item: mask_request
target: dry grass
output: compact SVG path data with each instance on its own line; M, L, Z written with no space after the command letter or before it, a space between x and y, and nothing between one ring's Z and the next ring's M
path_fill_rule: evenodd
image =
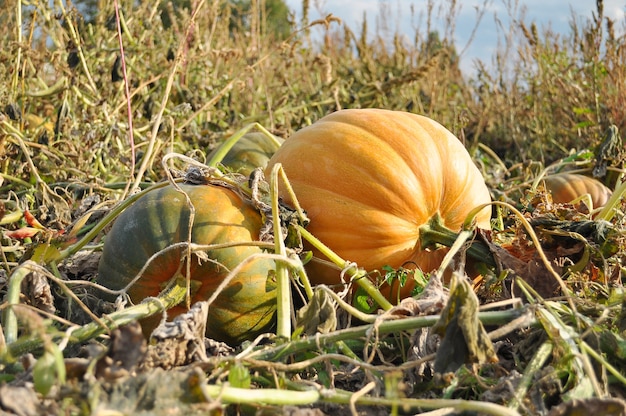
M232 28L229 8L216 1L203 3L189 32L190 12L180 10L171 27L164 29L157 9L149 5L122 9L127 76L131 98L133 133L137 154L146 149L155 121L161 122L154 161L168 149L188 153L206 148L254 120L283 137L337 108L378 107L409 110L431 116L465 138L471 148L482 142L509 163L540 161L547 164L567 155L573 149L593 148L611 123L624 128L624 41L615 34L618 23L603 16L600 1L598 11L586 21L573 21L570 34L539 33L534 24L518 20L504 38L503 51L494 56L495 68L486 65L473 78L461 75L450 32L431 37L432 4L426 24L411 37L394 35L392 27L372 39L343 25L340 21L313 22L314 27L298 30L289 39L277 40L268 35L267 23L252 21L252 30ZM15 3L3 8L0 21L6 22L3 35L0 102L18 108L25 118L13 123L29 142L41 141L49 160L35 165L45 173L53 170L56 181L79 180L103 183L124 181L130 176L131 154L129 123L121 71L114 67L120 51L110 4L89 23L74 9L51 11L39 4L22 15L23 39L16 39ZM54 133L40 141L39 125L25 116L38 116L55 124ZM26 180L29 173L9 163L4 170ZM306 35L309 31L324 32L321 44L313 44ZM455 4L451 3L445 26L454 28ZM15 154L14 146L6 146L6 155ZM157 180L158 170L144 179ZM110 82L114 70L117 82ZM58 164L67 169L53 169Z

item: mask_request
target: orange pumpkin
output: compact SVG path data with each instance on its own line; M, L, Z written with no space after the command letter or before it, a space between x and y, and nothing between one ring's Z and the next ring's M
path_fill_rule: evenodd
M593 208L598 208L604 206L612 194L611 190L599 181L593 178L579 174L565 173L558 173L560 174L551 175L544 178L546 189L550 191L552 195L553 202L558 203L569 203L578 198L586 194L590 195L593 204Z
M432 271L440 265L446 250L422 250L419 243L419 228L437 213L442 217L444 226L458 231L471 209L490 202L490 194L481 174L460 141L440 124L428 118L410 113L376 109L338 111L297 132L285 141L270 160L266 172L267 176L276 163L282 164L297 198L310 219L308 230L345 260L352 261L369 271L380 270L385 264L395 268L416 266L425 271ZM334 285L340 282L338 269L325 264L314 251L314 258L307 266L312 283ZM491 209L487 207L476 216L477 226L489 229ZM414 285L410 283L401 290L401 296L408 296ZM289 203L289 197L282 186L279 194ZM389 294L391 301L398 295L395 288Z
M187 241L190 210L185 197L172 186L168 186L149 192L124 211L116 220L106 238L99 266L98 283L114 290L122 289L135 277L154 254L175 243ZM260 333L270 330L274 322L276 303L276 292L273 277L274 261L258 259L247 264L210 306L206 333L211 338L234 345L253 338ZM262 222L260 214L249 204L231 190L221 186L209 185L179 185L189 197L195 209L195 216L191 234L192 242L204 245L224 243L247 243L258 240ZM210 249L205 252L207 258L201 260L195 254L191 260L192 302L208 299L230 271L251 255L262 252L261 248L247 245L239 245L234 247ZM184 276L187 267L181 259L187 249L169 250L151 262L140 279L131 286L127 293L135 304L147 297L157 296L164 288L165 284L178 272ZM169 309L168 314L173 317L185 311L184 305ZM144 321L144 330L148 331L155 323L155 319Z

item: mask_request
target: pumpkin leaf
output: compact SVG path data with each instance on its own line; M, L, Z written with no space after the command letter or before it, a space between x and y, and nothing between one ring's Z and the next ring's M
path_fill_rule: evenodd
M42 356L36 362L33 369L33 378L36 391L45 396L49 393L53 386L58 382L62 385L65 381L65 367L61 350L54 344L50 344L46 346L46 350Z
M316 333L328 333L334 331L337 326L337 320L335 307L335 303L328 293L321 288L316 288L313 297L310 302L298 311L296 321L296 326L303 328L303 333L307 335L313 335Z
M232 387L245 388L249 388L251 385L251 376L248 368L244 366L241 362L235 362L231 368L228 375L228 379L229 383Z
M365 313L370 314L376 311L379 307L377 303L373 301L370 295L360 285L356 289L354 296L353 301L354 306L359 310Z
M48 242L39 244L35 247L32 254L31 259L32 260L40 264L46 264L50 262L55 261L61 258L61 254L59 248L55 244Z
M443 337L436 356L434 367L437 373L455 372L465 363L483 363L497 360L493 346L482 324L478 319L478 310L479 302L467 279L459 279L451 292L449 301L442 312L439 321L431 328L434 332Z

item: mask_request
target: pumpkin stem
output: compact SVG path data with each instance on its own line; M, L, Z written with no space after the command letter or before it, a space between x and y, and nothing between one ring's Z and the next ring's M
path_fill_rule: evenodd
M450 247L456 242L459 236L459 232L454 232L443 225L441 216L437 213L425 224L419 227L419 235L420 247L423 249L432 248L439 244ZM495 267L496 265L491 252L487 246L481 241L477 240L473 240L468 248L467 253L469 256L486 264L491 267Z

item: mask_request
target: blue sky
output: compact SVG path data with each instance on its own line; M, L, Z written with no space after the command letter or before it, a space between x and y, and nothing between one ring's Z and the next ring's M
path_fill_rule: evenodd
M596 0L457 0L458 7L454 37L458 52L464 51L461 57L461 65L464 71L472 72L475 60L480 59L488 65L497 46L497 39L503 37L502 30L497 28L496 19L507 26L511 19L507 11L511 9L507 4L517 5L515 19L523 15L526 23L535 22L539 29L547 28L556 33L567 33L573 16L582 21L591 17L596 10ZM338 17L358 34L364 17L362 13L367 12L368 25L371 30L375 29L377 20L383 10L390 19L386 19L392 34L397 29L412 39L417 31L424 32L426 25L426 8L429 0L310 0L310 20L316 19L330 13ZM604 0L604 15L615 19L617 28L624 34L626 0ZM437 29L444 32L444 17L450 0L431 0L434 4L432 25ZM468 45L468 41L477 20L476 7L487 9L478 26L473 41ZM287 5L300 17L302 9L302 0L286 0Z

